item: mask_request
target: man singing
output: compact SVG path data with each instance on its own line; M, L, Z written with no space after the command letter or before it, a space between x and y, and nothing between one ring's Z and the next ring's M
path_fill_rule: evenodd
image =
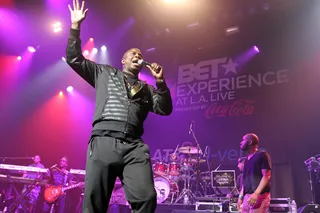
M71 67L78 74L92 86L96 89L96 105L93 122L93 129L88 146L86 169L86 175L83 208L83 213L103 213L107 212L109 201L117 175L122 183L127 199L131 206L133 212L138 213L154 213L156 206L156 192L154 188L153 175L150 160L150 151L148 145L145 144L141 138L144 132L143 123L150 111L159 115L170 115L172 111L172 102L171 95L164 78L162 66L152 62L151 66L147 65L155 79L157 89L138 79L138 75L142 67L138 64L138 60L143 60L142 52L136 48L129 49L124 54L121 61L123 66L122 71L111 66L98 64L84 58L82 54L80 36L80 25L85 18L88 9L84 10L84 1L80 7L78 0L73 0L73 10L69 4L72 24L67 46L67 62Z
M242 213L266 213L270 203L271 175L271 170L272 168L270 155L265 151L258 151L259 140L257 135L250 133L245 135L244 135L242 140L240 144L240 149L249 153L245 161L243 171L243 179L242 188L239 196L238 203L238 209L242 211Z
M68 162L68 158L66 157L62 157L58 166L54 166L50 168L49 174L50 178L49 180L49 184L56 186L62 186L71 185L72 183L72 174L67 170ZM54 207L56 213L65 213L65 209L66 193L63 192L57 200L53 203ZM44 202L43 209L43 213L49 213L51 209L52 205L46 202Z

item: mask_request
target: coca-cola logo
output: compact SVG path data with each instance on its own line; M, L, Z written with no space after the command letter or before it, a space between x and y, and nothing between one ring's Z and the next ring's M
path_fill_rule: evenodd
M224 104L214 103L208 106L205 112L205 116L207 119L215 117L226 117L241 116L250 115L254 113L255 107L255 101L251 100L238 100L228 104Z

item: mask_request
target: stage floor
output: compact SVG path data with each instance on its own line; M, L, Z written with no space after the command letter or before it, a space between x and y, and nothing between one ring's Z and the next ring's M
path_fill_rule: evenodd
M179 213L190 212L194 212L191 210L195 210L195 205L191 205L175 204L158 204L157 206L156 213ZM129 206L115 204L111 204L109 207L108 213L131 213L131 208L130 210ZM188 211L183 211L183 210L187 210Z

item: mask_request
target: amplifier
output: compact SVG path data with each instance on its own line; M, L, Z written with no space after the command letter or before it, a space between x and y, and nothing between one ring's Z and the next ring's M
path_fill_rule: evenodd
M269 211L271 213L277 213L281 212L282 213L286 213L291 212L291 199L289 198L271 198L270 202Z

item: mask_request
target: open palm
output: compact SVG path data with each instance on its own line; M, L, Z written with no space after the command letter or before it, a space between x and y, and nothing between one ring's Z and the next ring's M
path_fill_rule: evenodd
M84 10L84 6L85 2L83 0L81 8L78 0L73 0L73 10L70 5L68 5L71 15L71 20L72 24L79 24L85 19L88 9Z

